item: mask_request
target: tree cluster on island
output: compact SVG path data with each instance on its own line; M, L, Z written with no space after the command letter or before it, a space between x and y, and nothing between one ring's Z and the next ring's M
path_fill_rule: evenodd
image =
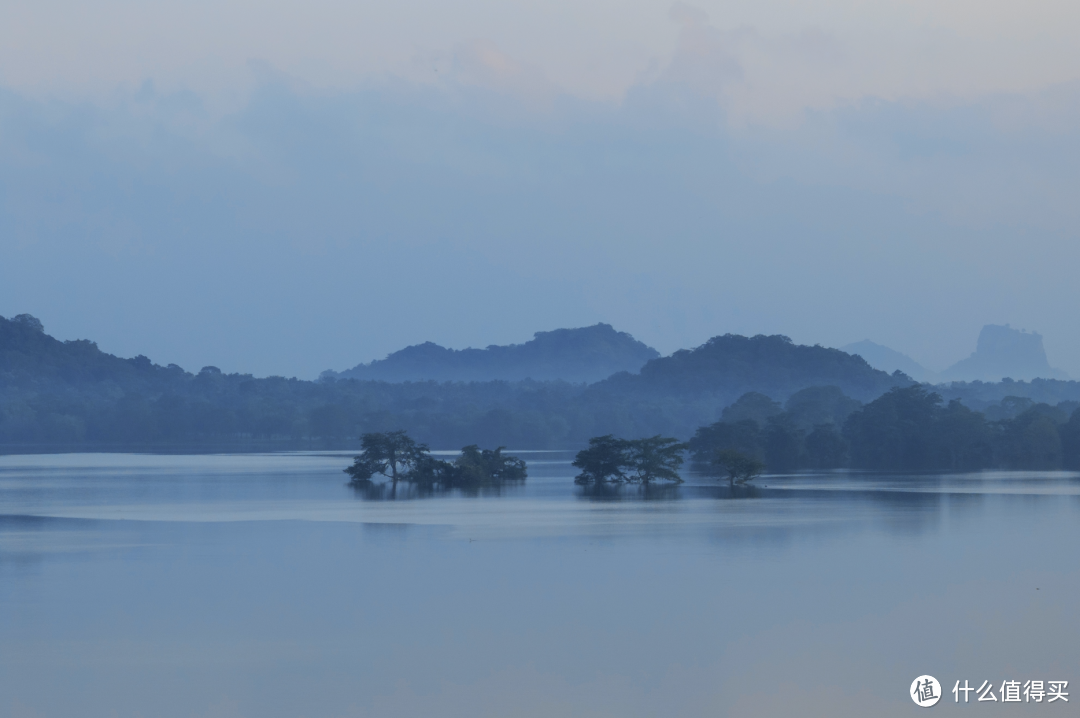
M647 485L655 481L683 483L678 471L684 462L683 453L689 449L689 444L680 442L676 438L657 436L631 440L606 435L590 439L588 448L578 452L571 464L582 471L575 478L576 485L597 486L628 483ZM710 460L713 465L727 474L731 486L747 483L761 474L766 469L763 462L734 448L716 450Z
M617 438L610 434L590 439L588 448L577 453L572 465L582 470L574 482L580 485L618 483L636 483L647 484L660 480L677 483L683 482L678 473L684 460L682 455L688 446L674 438L660 436L631 440Z
M502 454L504 447L488 450L472 444L463 448L454 462L437 459L431 455L427 445L415 441L403 430L381 433L366 433L361 437L362 453L354 458L353 464L344 470L351 478L350 484L356 487L371 486L377 474L394 485L402 481L424 488L456 489L471 489L498 487L508 483L522 482L527 478L526 463L519 458Z
M403 481L422 489L469 489L490 488L525 481L527 474L525 461L503 453L504 446L489 450L467 445L453 462L436 459L425 444L416 442L403 430L382 433L367 433L361 437L363 451L344 472L351 477L349 484L356 488L371 488L377 475L394 486ZM647 486L656 481L683 483L679 473L688 445L670 437L657 436L630 440L606 435L590 439L588 448L578 452L572 464L582 471L575 479L575 484L600 486L629 483ZM762 462L735 449L718 451L714 459L716 465L727 472L732 486L748 482L762 473L764 466Z

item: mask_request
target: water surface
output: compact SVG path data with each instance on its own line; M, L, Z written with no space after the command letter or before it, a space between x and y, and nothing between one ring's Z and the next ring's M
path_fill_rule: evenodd
M344 486L348 455L332 453L197 456L79 454L0 457L0 716L252 716L891 716L920 711L906 695L914 676L932 673L950 690L955 680L1079 680L1080 644L1080 476L1068 473L986 473L946 476L869 476L844 473L761 478L756 486L733 491L698 476L677 489L587 494L573 484L568 454L531 452L529 481L494 494L418 497L400 488L393 500L373 500ZM965 709L987 715L1022 712L1073 716L1076 698L1067 705L970 704ZM934 711L960 710L949 692Z

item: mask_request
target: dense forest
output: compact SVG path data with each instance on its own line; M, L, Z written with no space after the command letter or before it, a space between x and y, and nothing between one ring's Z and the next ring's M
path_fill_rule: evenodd
M771 471L838 466L878 469L954 469L993 466L1050 468L1075 465L1075 440L1080 383L1054 380L921 386L905 375L877 371L857 356L834 349L797 345L783 336L720 336L697 348L650 360L637 374L622 372L590 385L561 381L391 382L328 378L315 381L223 373L212 366L193 374L175 365L159 366L142 356L126 359L103 353L92 341L57 341L31 316L0 320L0 443L7 451L72 449L355 448L362 433L404 430L432 448L457 448L474 444L518 448L582 448L590 438L609 434L630 439L663 435L691 441L691 450L731 442L761 457ZM941 437L968 436L956 446Z
M783 407L762 394L748 393L725 411L721 421L700 428L689 441L691 456L699 470L710 471L718 453L731 448L763 462L770 472L782 472L803 469L851 468L886 471L971 471L990 468L1050 470L1063 468L1080 469L1080 402L1066 401L1053 406L1018 397L1007 397L987 413L973 411L957 399L945 402L940 395L922 385L896 387L865 405L847 398L836 387L815 387L794 394Z

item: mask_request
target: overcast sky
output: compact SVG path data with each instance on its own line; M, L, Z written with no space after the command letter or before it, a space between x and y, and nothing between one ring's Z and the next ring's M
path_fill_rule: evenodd
M536 331L608 322L667 353L722 333L785 333L798 342L837 346L869 337L938 370L970 353L983 323L1005 323L1043 333L1052 364L1080 378L1080 281L1080 42L1080 3L935 0L670 2L594 0L523 2L164 0L0 0L0 315L35 314L57 338L94 338L105 351L185 366L313 378L427 339L456 348L525 341Z

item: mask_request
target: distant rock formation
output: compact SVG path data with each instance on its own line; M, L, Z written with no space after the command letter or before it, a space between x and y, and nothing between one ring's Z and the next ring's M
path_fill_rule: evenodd
M941 380L937 373L927 369L905 354L868 340L858 342L841 347L841 351L860 356L868 362L872 367L891 373L898 370L918 381L924 383L936 383Z
M1015 380L1048 379L1068 379L1067 375L1062 371L1051 367L1048 362L1040 334L1013 329L1007 325L986 325L981 330L975 352L969 357L956 363L941 374L945 381L972 381L976 380L996 382L1008 377Z
M658 352L624 332L619 332L606 323L589 327L537 332L532 340L519 345L493 346L482 349L453 350L428 342L407 347L386 357L339 373L328 371L321 374L323 379L354 379L396 382L433 380L437 381L548 380L563 380L574 383L592 383L623 371L636 372L647 362L660 356Z

